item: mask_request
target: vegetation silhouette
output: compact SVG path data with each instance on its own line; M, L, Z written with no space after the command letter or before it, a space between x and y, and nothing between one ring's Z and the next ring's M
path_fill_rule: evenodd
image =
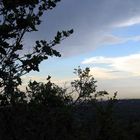
M28 73L33 70L34 71L39 71L39 64L44 60L48 59L49 56L55 56L59 57L61 56L59 52L52 48L58 44L64 39L74 32L72 31L74 30L64 31L58 32L52 41L40 40L36 41L34 46L33 47L33 51L29 53L29 52L23 54L21 51L23 51L25 47L23 44L23 39L26 34L38 31L37 28L41 23L41 18L44 13L49 10L52 10L60 0L21 0L23 1L17 0L12 1L10 0L2 0L0 3L0 16L1 21L0 28L0 87L3 88L2 95L7 100L1 103L6 104L10 103L14 105L16 99L14 99L19 97L17 96L21 96L19 91L18 86L22 84L21 76L22 76Z
M22 84L21 76L22 76L32 71L39 71L39 64L43 61L49 58L49 56L61 57L60 53L56 51L53 47L58 44L64 39L68 37L73 33L73 29L66 31L58 31L53 40L49 42L45 40L37 40L33 47L33 51L29 53L20 52L24 50L23 39L26 34L38 31L37 28L41 23L41 18L44 13L49 10L52 10L60 0L1 0L0 3L0 57L0 139L5 140L63 140L61 139L70 140L139 140L140 138L139 132L140 124L140 119L129 112L124 112L123 108L129 110L130 106L125 106L127 103L120 105L116 98L116 92L114 96L105 101L101 99L109 95L107 91L96 91L97 82L91 74L89 68L82 69L79 67L73 70L77 77L77 79L71 82L71 92L68 88L63 88L51 82L51 78L49 75L45 83L34 81L30 81L25 91L21 91L18 86ZM73 98L74 93L77 98ZM134 121L131 116L135 118ZM136 113L140 116L139 112ZM139 103L136 108L140 105Z

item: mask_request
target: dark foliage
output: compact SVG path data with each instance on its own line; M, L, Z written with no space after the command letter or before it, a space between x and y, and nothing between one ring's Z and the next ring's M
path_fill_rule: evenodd
M64 139L71 140L119 140L139 140L139 133L140 121L137 116L134 116L134 113L129 113L123 110L130 110L130 107L125 102L117 101L115 92L114 97L110 98L106 101L99 99L109 94L105 91L101 91L97 92L94 78L89 74L90 71L87 67L84 71L80 67L74 71L76 75L80 71L80 75L78 75L78 79L73 81L71 84L74 93L78 94L77 98L73 100L71 92L68 92L67 89L62 88L51 82L50 75L47 79L47 83L42 83L34 81L30 81L25 93L26 97L19 96L18 100L16 100L15 104L3 105L0 106L0 139L7 140L17 140L15 139L28 140L32 139L39 140L60 140ZM89 86L91 93L85 92L88 87ZM130 116L136 119L133 119L128 116ZM85 84L86 82L89 84Z
M108 93L104 91L96 92L96 82L93 77L89 73L91 69L87 68L83 71L80 67L73 72L78 76L78 79L71 82L72 89L72 93L65 89L58 86L50 81L51 78L50 75L47 79L47 83L42 83L34 81L30 81L25 93L19 91L19 93L15 93L15 104L8 104L10 105L5 104L5 107L1 102L0 115L0 121L2 124L0 128L0 135L1 139L9 139L13 140L20 139L27 140L31 139L44 140L44 139L49 140L58 140L65 139L69 140L73 139L74 140L99 139L108 138L112 138L109 133L114 125L112 115L112 111L115 101L115 96L109 99L107 104L103 106L102 102L101 102L96 99L98 96L102 96ZM77 94L77 98L74 100L72 96L73 94ZM86 105L88 110L87 112L85 109ZM89 103L91 107L89 112ZM87 116L86 112L91 114Z
M41 23L41 18L45 11L52 10L60 0L1 0L0 4L0 79L0 140L79 140L140 140L140 120L137 116L137 114L133 115L129 111L124 112L122 106L119 106L116 101L116 94L115 92L114 97L110 98L106 101L100 100L109 94L105 91L96 92L96 82L92 75L91 76L89 67L83 70L79 67L74 72L78 77L78 79L71 82L71 91L58 86L50 81L51 77L49 76L46 83L43 83L35 81L30 81L25 92L19 90L18 86L22 84L21 76L26 74L33 70L34 71L39 71L39 65L42 61L47 59L51 56L61 57L60 53L52 48L73 33L73 30L63 31L58 31L53 40L49 42L45 40L37 40L33 47L33 51L29 53L21 53L24 50L23 39L26 33L36 32L38 27ZM123 108L128 111L130 107L126 106ZM73 98L73 94L77 94L77 99Z
M1 92L4 97L2 97L7 99L8 100L3 103L10 103L14 104L15 102L15 93L17 96L18 89L18 85L22 84L21 76L26 74L33 70L34 71L39 71L39 64L44 60L48 59L49 56L55 56L59 57L61 56L59 52L53 49L54 46L58 44L64 39L74 32L72 31L74 30L64 31L58 32L52 41L40 40L36 41L32 52L22 53L23 52L25 47L23 44L23 39L26 34L29 33L38 31L38 27L41 23L41 18L44 13L49 10L53 9L60 0L13 0L15 1L7 0L1 0L0 3L0 20L1 18L0 25L0 87L2 90Z

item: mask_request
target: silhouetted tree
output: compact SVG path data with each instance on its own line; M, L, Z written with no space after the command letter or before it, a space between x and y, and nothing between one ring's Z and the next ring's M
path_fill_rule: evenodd
M50 81L50 77L47 81L47 83L40 82L34 81L30 81L27 88L26 89L28 96L29 101L31 104L35 104L37 105L41 104L49 107L57 107L67 105L69 105L72 101L73 100L71 95L68 94L66 89L62 88L55 84Z
M1 100L4 100L2 104L7 104L8 102L13 103L15 102L16 95L18 91L18 85L22 85L21 76L26 74L33 70L34 71L39 71L39 64L44 60L48 59L49 56L55 56L59 57L61 56L59 52L52 48L58 44L64 39L74 32L73 31L73 30L58 32L52 41L40 40L36 41L34 46L33 47L33 51L30 53L23 53L24 51L23 39L27 32L28 33L34 32L38 31L37 28L41 23L41 18L45 11L47 11L53 9L60 0L1 0L0 3L0 58L0 87L1 91L0 91L3 96L1 96Z
M72 89L73 87L73 92L76 92L77 94L77 99L75 99L74 104L78 103L78 102L90 99L91 99L96 95L94 95L96 91L96 82L97 82L91 74L90 76L90 69L88 67L83 70L79 67L77 68L79 69L73 69L75 70L74 73L75 74L77 75L78 79L77 79L72 82L71 83Z

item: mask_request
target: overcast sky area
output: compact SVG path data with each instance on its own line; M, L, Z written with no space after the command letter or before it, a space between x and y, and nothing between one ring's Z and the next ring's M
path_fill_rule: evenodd
M97 80L98 90L106 90L112 93L118 90L118 98L140 98L140 33L140 0L62 0L57 6L56 8L50 11L44 15L42 25L38 28L40 32L37 32L32 35L28 35L25 39L25 43L28 47L28 52L35 40L41 39L52 40L57 31L70 29L74 28L74 33L70 37L65 40L59 45L55 47L63 56L60 58L56 58L54 57L50 58L46 61L41 63L40 68L40 73L34 72L24 77L26 80L30 78L35 79L42 81L49 75L58 83L62 83L65 81L70 81L74 77L73 73L73 69L79 66L83 68L90 67L91 73L95 78Z

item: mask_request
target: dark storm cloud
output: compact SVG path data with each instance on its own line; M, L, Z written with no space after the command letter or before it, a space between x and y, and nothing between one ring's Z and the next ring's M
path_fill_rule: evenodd
M140 11L140 0L85 0L62 0L58 5L56 8L51 11L48 12L44 17L42 26L39 28L40 32L28 38L30 44L32 44L33 40L40 39L51 39L55 34L58 30L64 30L73 28L75 32L74 33L70 38L65 40L58 48L59 51L65 56L77 55L78 54L90 51L101 45L105 43L115 43L120 41L120 39L111 35L111 33L112 29L135 24L140 22L140 17L139 19ZM126 24L130 21L131 19L131 24Z

